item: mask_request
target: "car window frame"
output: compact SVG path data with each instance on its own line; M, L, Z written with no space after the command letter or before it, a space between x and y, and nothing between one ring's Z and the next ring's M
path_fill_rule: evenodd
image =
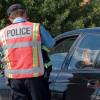
M72 45L67 55L63 65L63 70L67 70L66 69L68 70L69 61L72 57L75 49L76 48L75 45L76 47L79 41L80 43L81 39L81 38L84 34L85 33L80 33L77 37L73 44ZM66 61L67 59L67 63Z

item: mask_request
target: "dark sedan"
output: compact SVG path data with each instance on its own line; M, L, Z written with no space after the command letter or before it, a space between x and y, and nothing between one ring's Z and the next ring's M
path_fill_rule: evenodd
M99 87L100 83L99 80L100 82L100 29L99 27L97 28L92 28L76 30L64 33L60 35L55 38L56 42L56 45L54 49L52 50L51 59L53 63L53 70L51 74L50 81L50 88L52 92L52 96L56 98L58 98L62 100L98 100L100 93Z
M100 36L100 29L99 27L97 28L82 29L66 32L60 35L55 38L56 43L55 47L51 50L50 55L53 66L53 69L51 73L49 81L50 83L50 88L52 96L52 100L99 100L100 98L100 92L99 88L100 82L99 84L100 78ZM5 85L4 78L0 78L0 100L10 100L10 89Z

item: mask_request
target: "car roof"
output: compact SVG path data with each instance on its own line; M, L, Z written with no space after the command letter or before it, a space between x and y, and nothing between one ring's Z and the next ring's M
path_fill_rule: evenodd
M72 36L77 36L81 33L100 33L100 27L96 27L92 28L88 28L78 29L70 31L65 32L55 37L55 40L58 40L65 37Z

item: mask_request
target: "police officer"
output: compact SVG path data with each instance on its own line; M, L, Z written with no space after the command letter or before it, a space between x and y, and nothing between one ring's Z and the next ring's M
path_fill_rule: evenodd
M44 81L44 68L42 54L41 50L41 46L42 44L49 48L53 47L53 46L55 43L54 39L51 36L40 23L35 23L28 21L27 20L28 17L25 9L22 5L18 4L13 4L8 8L7 12L9 19L10 20L12 24L8 26L0 31L0 45L3 50L4 56L5 57L1 60L5 63L5 76L10 80L10 84L12 93L12 100L48 100L49 98L47 95L45 86ZM29 97L31 98L28 98Z
M50 51L47 47L43 45L42 48L42 52L44 65L45 70L44 77L47 81L48 83L49 79L50 73L52 70L52 64L48 54Z
M51 93L49 89L49 79L50 73L52 70L52 64L49 57L48 52L49 54L49 49L43 45L42 48L42 52L44 65L45 70L44 75L44 83L46 87L47 94L49 98L48 100L52 99L51 98Z

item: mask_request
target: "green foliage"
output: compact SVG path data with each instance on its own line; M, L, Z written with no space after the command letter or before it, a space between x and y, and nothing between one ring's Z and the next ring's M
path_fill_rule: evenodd
M0 29L6 26L8 22L7 19L6 13L6 9L12 4L16 3L20 3L24 5L26 7L30 20L31 21L35 22L39 22L43 24L50 33L54 36L63 32L75 29L91 27L100 26L100 1L98 0L91 0L91 3L83 6L80 6L82 0L0 0Z

